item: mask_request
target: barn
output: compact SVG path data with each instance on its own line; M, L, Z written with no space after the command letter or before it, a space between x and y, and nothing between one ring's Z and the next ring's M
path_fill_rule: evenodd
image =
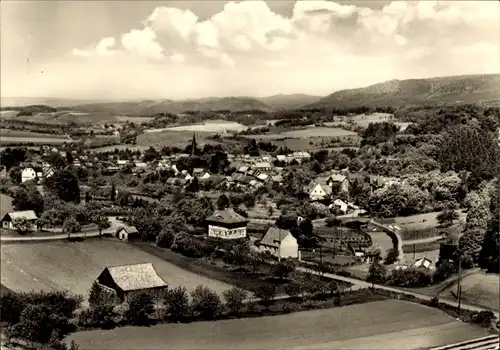
M135 240L139 238L139 233L135 226L128 226L126 227L122 227L117 230L116 236L121 240L127 241L131 241Z
M166 290L168 286L166 282L160 277L151 263L143 263L141 264L125 265L106 267L98 277L96 282L107 290L111 290L116 293L117 299L121 302L126 301L129 295L134 292L143 292L147 291L156 292Z

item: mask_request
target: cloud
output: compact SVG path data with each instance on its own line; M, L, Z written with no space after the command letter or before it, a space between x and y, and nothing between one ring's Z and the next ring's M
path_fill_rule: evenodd
M498 67L500 34L498 30L500 3L493 1L394 1L385 6L369 7L370 3L339 4L333 1L318 1L310 0L290 2L288 16L273 10L265 1L249 0L227 3L214 15L201 19L194 6L189 10L168 6L157 6L143 19L141 27L130 28L114 38L104 37L89 48L74 48L71 53L93 66L101 68L100 61L112 61L120 64L106 66L106 75L119 69L128 71L139 64L143 65L146 72L142 76L157 76L191 85L192 91L199 91L200 85L206 86L215 95L302 92L325 94L337 89L363 86L385 80L430 76L496 72Z
M75 48L70 52L75 56L80 57L86 57L99 56L101 57L114 55L115 51L109 50L117 44L115 38L111 37L107 37L102 39L96 44L91 47L91 48L83 50Z

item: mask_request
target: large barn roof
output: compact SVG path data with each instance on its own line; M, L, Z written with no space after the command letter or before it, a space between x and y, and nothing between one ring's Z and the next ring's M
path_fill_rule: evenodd
M208 221L229 224L242 223L246 223L247 221L243 216L237 213L231 208L228 208L224 210L217 210L210 216L206 219Z
M160 287L167 287L167 283L160 277L151 263L144 263L140 264L116 266L106 268L109 272L115 283L124 291L130 291L148 289Z

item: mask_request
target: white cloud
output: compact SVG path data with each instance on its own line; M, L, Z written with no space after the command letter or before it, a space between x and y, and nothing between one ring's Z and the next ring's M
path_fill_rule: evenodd
M91 47L91 48L84 50L74 48L71 52L74 56L81 57L103 56L111 56L116 52L110 49L116 45L116 40L112 37L107 37L102 39L96 44Z
M163 57L163 50L159 43L156 40L156 34L150 27L146 27L141 30L134 29L127 33L123 35L121 40L123 47L127 50L140 55L151 58L155 59L159 59Z

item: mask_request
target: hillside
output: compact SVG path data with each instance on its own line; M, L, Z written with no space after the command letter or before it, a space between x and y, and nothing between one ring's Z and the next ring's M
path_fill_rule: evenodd
M275 109L292 109L317 102L321 99L321 96L317 96L302 94L290 94L288 95L282 94L275 95L261 98L258 99L267 105Z
M316 103L308 104L307 108L322 108L327 107L344 108L357 107L363 105L372 107L379 106L390 106L397 107L413 105L434 105L460 103L488 103L500 101L500 75L466 75L460 76L440 77L425 79L391 80L362 88L343 90L338 91L321 99Z
M182 100L180 101L166 100L153 101L149 100L136 102L125 102L103 103L81 105L70 107L80 112L93 113L106 111L119 115L142 116L153 116L159 113L180 113L192 110L204 111L219 110L230 110L234 111L241 110L264 109L270 109L267 105L257 99L248 97L225 97L221 98L210 98L191 100Z

